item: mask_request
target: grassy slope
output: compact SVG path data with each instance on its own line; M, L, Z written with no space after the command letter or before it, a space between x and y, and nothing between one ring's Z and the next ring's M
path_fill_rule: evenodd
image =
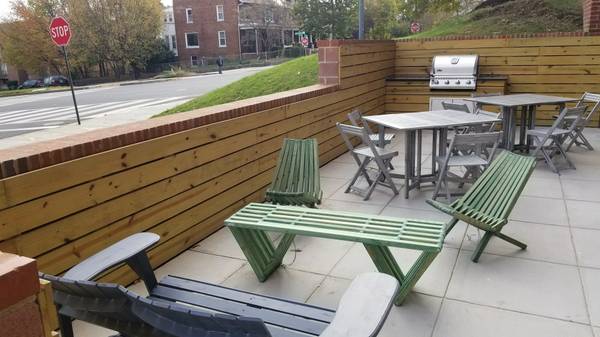
M160 114L160 116L197 109L230 102L269 94L298 88L315 84L318 82L318 70L317 55L311 55L313 56L301 57L255 74L208 93L176 107L168 110Z
M516 0L491 8L483 8L464 15L450 19L435 26L431 29L411 36L413 38L419 38L452 35L479 35L523 33L579 31L582 27L581 8L581 0Z

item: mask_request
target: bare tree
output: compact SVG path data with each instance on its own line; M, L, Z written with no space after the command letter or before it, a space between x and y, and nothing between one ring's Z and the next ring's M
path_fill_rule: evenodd
M263 53L267 58L269 52L280 49L284 43L284 30L289 30L293 28L294 24L291 9L286 5L273 0L255 0L253 1L243 1L240 7L240 22L243 27L249 27L255 31L257 43L257 54Z

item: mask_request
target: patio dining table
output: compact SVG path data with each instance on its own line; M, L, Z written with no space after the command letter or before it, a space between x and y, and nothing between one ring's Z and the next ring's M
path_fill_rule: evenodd
M448 128L471 125L490 124L501 120L487 115L467 113L454 110L434 110L421 112L364 116L365 120L379 126L379 137L383 139L386 128L398 131L403 131L405 135L405 169L404 174L392 173L392 177L404 179L405 183L405 198L409 197L410 190L420 187L422 183L435 181L437 171L435 157L446 155L447 132ZM422 145L422 136L423 130L432 130L432 163L431 174L424 175L421 171Z
M464 100L474 102L479 109L484 105L501 107L502 111L503 136L501 146L506 149L513 150L516 148L528 150L531 144L530 140L526 139L526 130L535 128L536 114L536 108L540 105L559 105L559 111L563 109L566 103L578 101L578 99L564 97L534 94L509 94L511 95L488 96L464 98ZM516 134L516 113L519 108L521 109L519 144L515 146Z

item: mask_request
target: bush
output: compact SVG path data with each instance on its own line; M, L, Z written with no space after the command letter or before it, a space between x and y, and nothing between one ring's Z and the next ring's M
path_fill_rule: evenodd
M18 81L8 81L7 84L8 89L10 90L14 90L18 89Z

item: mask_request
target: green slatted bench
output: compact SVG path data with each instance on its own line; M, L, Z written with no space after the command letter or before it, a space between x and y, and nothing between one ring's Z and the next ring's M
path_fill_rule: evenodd
M316 139L285 139L278 159L278 163L274 175L273 182L266 192L266 201L277 204L290 205L302 205L312 207L321 202L322 192L320 186L318 151L318 147Z
M527 245L501 233L502 228L508 221L509 216L535 167L537 161L534 157L518 155L504 150L492 163L464 196L449 205L432 200L426 200L430 205L453 217L446 230L447 235L459 220L463 221L485 231L472 256L472 261L476 263L493 235L526 250Z
M443 222L423 220L416 220L333 211L294 206L251 203L227 219L225 223L230 229L256 275L261 282L265 281L281 264L284 256L296 235L342 240L363 243L378 271L395 277L401 285L395 301L396 305L400 305L418 280L441 250L446 226ZM390 251L389 247L405 248L421 251L420 255L408 272L404 274ZM284 233L279 243L276 247L268 236L267 232Z

